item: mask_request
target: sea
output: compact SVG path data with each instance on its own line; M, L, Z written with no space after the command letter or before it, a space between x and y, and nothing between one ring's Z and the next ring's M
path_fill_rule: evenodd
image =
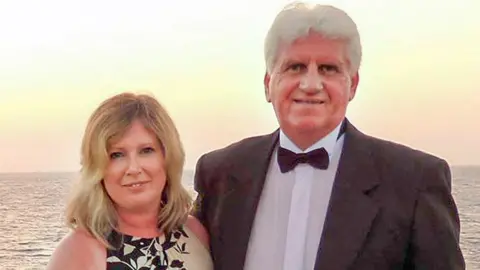
M63 212L65 204L72 182L76 177L77 173L2 173L0 177L0 270L31 270L44 269L56 245L68 231L63 223ZM453 183L453 193L459 209L461 222L461 247L465 257L468 270L480 270L480 166L465 166L463 167L452 167ZM194 196L192 187L193 177L193 171L187 170L184 174L183 183Z

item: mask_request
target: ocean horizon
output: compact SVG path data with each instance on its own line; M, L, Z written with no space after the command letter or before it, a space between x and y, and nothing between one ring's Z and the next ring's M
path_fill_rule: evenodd
M4 239L0 243L0 270L31 270L44 269L55 247L68 231L63 222L63 211L72 181L79 174L76 172L15 172L11 173L0 173L0 218L0 231ZM452 183L453 195L455 199L460 213L461 227L461 247L469 270L480 270L480 210L480 184L480 165L464 165L460 166L451 166L453 179ZM185 169L182 182L192 195L196 196L193 187L194 169Z

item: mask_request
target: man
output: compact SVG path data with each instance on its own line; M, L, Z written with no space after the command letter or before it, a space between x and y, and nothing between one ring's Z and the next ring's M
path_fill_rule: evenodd
M194 213L208 229L211 239L211 250L217 270L249 270L282 269L286 270L321 269L333 270L354 269L466 269L459 245L459 219L457 209L451 194L451 178L448 165L443 159L397 144L367 136L356 129L345 117L348 103L354 98L359 80L358 72L362 54L359 34L355 23L343 11L330 6L296 3L285 7L277 16L267 35L265 45L265 58L267 69L264 81L266 100L272 103L280 128L270 135L248 138L203 156L198 161L195 177L195 187L198 193Z

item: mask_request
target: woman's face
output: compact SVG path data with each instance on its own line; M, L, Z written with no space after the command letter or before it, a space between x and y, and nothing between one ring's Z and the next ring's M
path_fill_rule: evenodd
M118 211L138 212L157 211L160 206L162 193L166 183L166 176L164 156L160 143L156 138L155 134L146 129L140 121L136 120L131 125L125 133L120 139L109 144L108 149L109 160L104 179L104 185L108 194L113 201Z

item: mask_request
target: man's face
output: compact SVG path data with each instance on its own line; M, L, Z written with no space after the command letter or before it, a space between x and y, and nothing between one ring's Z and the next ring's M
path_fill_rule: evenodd
M313 137L318 140L329 133L344 119L348 103L354 96L358 80L358 74L350 75L349 69L350 65L348 60L346 46L341 40L326 39L320 35L313 33L308 36L295 41L289 46L281 47L278 53L277 61L270 74L265 75L266 98L273 106L281 128L301 149L303 144L309 144L314 142L294 141L298 137Z

